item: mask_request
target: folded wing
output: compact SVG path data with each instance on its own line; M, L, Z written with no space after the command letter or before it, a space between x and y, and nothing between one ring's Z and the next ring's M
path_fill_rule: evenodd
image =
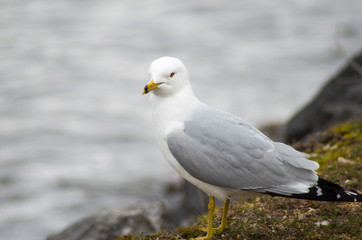
M167 141L170 151L183 168L194 177L204 182L221 187L233 189L248 190L259 192L267 192L285 195L304 193L308 192L310 187L316 184L318 177L314 170L319 167L318 163L307 159L305 154L297 151L283 143L275 143L259 131L241 119L234 116L205 106L194 113L186 122L182 131L178 130L169 133Z

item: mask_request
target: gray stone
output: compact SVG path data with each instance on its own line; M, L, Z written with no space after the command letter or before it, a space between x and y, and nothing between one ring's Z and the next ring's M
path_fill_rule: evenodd
M362 50L357 56L351 59L346 66L342 69L324 86L316 97L287 123L284 134L284 140L289 143L301 140L306 137L309 133L325 130L332 125L340 123L354 117L362 117Z
M88 217L77 222L68 227L59 233L50 236L45 239L50 240L112 240L122 235L143 233L148 234L160 231L161 229L166 228L169 223L167 213L169 209L166 204L159 202L154 202L149 204L145 204L133 208L107 211Z

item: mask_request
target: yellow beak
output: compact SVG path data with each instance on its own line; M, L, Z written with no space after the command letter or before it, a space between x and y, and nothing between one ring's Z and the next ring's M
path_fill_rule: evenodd
M151 81L147 83L147 84L144 88L142 94L143 95L148 93L154 90L160 85L163 83L154 83L154 82L152 79Z

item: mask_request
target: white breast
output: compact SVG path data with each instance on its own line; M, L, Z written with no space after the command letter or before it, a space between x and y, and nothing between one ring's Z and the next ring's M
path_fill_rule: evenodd
M202 103L185 89L185 91L181 91L176 95L171 98L165 98L153 95L150 99L153 107L153 118L156 141L161 151L166 159L175 170L184 178L208 194L220 200L225 201L235 191L222 188L200 181L189 174L179 163L174 157L170 151L167 144L167 137L170 132L176 130L184 130L184 122L192 113ZM187 94L187 97L183 96Z

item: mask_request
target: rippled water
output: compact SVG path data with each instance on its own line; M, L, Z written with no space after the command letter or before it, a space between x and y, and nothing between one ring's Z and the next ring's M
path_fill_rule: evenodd
M351 55L362 46L362 2L358 0L342 1L333 0L249 1L167 1L163 0L143 1L92 1L2 0L0 6L0 239L44 239L46 235L60 230L71 222L104 209L122 207L142 201L161 199L163 184L177 176L163 159L153 140L151 114L147 97L141 96L142 88L148 80L147 70L151 61L163 55L180 57L189 69L195 92L200 99L216 107L236 114L256 125L285 120L315 94L318 89L345 61L345 57L338 49L338 44L342 45L346 54Z

